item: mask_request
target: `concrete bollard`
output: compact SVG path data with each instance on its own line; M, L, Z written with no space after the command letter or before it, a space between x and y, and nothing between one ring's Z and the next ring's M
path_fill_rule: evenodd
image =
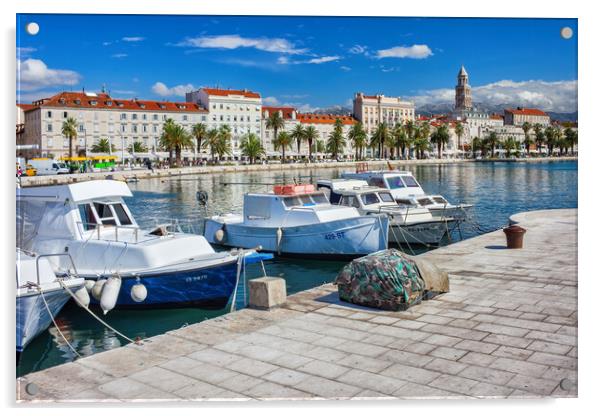
M263 277L261 278L249 280L249 305L251 308L267 310L277 307L285 303L287 297L285 280L281 278L271 277Z

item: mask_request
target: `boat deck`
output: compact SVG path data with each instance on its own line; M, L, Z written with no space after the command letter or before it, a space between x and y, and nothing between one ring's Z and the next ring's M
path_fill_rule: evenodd
M339 302L335 286L329 284L289 296L286 306L272 311L244 310L172 331L146 340L143 346L129 345L25 376L17 385L17 397L23 401L224 400L339 398L362 399L385 398L484 397L577 397L577 209L531 212L513 217L527 230L524 250L506 250L503 231L497 231L432 251L422 255L450 273L451 292L402 312L379 311ZM28 383L35 383L39 390L35 396L29 396L23 387Z

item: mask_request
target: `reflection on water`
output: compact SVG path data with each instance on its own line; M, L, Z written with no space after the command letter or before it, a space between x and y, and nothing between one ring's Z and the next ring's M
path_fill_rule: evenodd
M460 202L474 204L474 218L481 228L489 230L503 227L511 214L522 211L555 208L577 208L577 162L531 163L478 163L408 166L422 185L426 192L443 195L453 203ZM126 202L139 223L147 227L153 226L156 218L177 218L192 226L191 231L201 232L203 216L228 212L242 212L243 195L247 192L271 190L271 184L296 181L313 183L318 179L339 177L343 169L308 169L296 171L237 173L143 180L130 186L135 196ZM105 317L108 323L131 338L139 337L144 338L223 314L226 310L208 311L193 309L172 309L174 310L112 311ZM71 303L59 315L57 321L64 334L80 355L85 356L120 346L124 341L100 325L84 311ZM274 276L281 276L286 279L289 294L332 281L344 263L312 260L298 260L278 259L266 265L267 274ZM31 343L22 355L18 373L24 374L73 360L74 355L55 329L51 328ZM201 190L208 192L209 200L206 210L197 203L196 193ZM477 227L466 225L462 233L465 238L477 235ZM247 276L256 276L260 274L258 266L249 266Z

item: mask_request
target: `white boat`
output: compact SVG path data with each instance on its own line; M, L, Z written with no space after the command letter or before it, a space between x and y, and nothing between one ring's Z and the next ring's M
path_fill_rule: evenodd
M152 230L145 230L140 228L122 198L133 196L126 183L112 180L97 180L73 184L21 189L17 189L17 239L19 247L39 253L70 253L80 276L88 280L98 281L98 286L90 290L105 312L113 307L130 308L194 307L224 308L228 302L236 286L239 275L239 261L253 262L259 260L254 252L247 252L244 256L228 252L216 252L203 236L179 232L169 223ZM68 269L63 260L52 259L54 268Z
M345 172L340 176L345 179L351 179L367 181L369 185L390 190L397 203L402 206L421 206L429 209L434 217L451 217L462 221L466 219L467 213L474 205L469 204L451 204L446 198L441 195L427 195L410 171L388 170L375 170L367 171L349 172Z
M39 256L17 249L16 254L16 351L18 356L28 344L37 336L48 328L56 316L71 297L65 286L73 293L84 286L84 279L79 277L68 274L57 277L49 261L49 257Z
M258 193L249 193L244 196L243 215L230 214L213 216L206 220L204 235L210 243L239 247L253 247L260 244L264 250L286 256L296 256L331 259L357 257L387 248L388 234L388 217L384 215L370 217L361 215L356 208L330 204L323 192L314 190L313 185L275 186L274 192Z
M457 224L458 220L446 217L435 217L428 208L417 206L400 206L396 201L388 189L370 186L366 181L360 180L332 179L334 180L321 180L317 181L318 190L323 190L332 203L336 203L340 205L354 207L363 215L385 214L389 216L389 243L406 244L438 244Z

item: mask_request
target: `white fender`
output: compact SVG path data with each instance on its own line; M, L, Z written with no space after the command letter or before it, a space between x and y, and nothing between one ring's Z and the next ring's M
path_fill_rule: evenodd
M85 289L90 293L93 287L96 282L96 281L88 279L89 280L85 280L84 285Z
M146 299L147 295L147 291L146 287L142 284L140 283L136 283L138 284L133 285L131 289L131 293L130 294L132 299L136 302L142 302Z
M277 242L277 248L278 254L280 251L280 245L282 240L283 232L281 227L279 227L276 232Z
M219 243L223 243L224 242L225 232L223 227L216 231L214 236L216 241Z
M107 280L105 279L98 279L94 284L91 290L92 297L97 300L99 301L102 293L103 287Z
M90 297L87 288L84 286L77 290L74 294L77 301L78 305L85 308L89 306L90 301Z
M105 314L114 308L116 304L120 289L121 285L121 278L118 276L111 276L106 282L102 290L102 294L100 300L100 305L103 312Z

